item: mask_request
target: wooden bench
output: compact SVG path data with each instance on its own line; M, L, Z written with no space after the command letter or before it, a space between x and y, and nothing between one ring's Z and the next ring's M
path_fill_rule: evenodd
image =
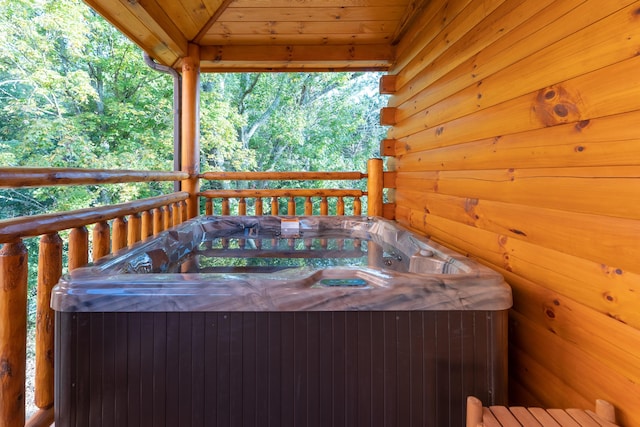
M467 414L466 427L538 427L542 426L559 427L617 427L614 406L603 400L596 400L595 411L575 409L551 409L497 406L483 407L481 401L470 395L467 399Z

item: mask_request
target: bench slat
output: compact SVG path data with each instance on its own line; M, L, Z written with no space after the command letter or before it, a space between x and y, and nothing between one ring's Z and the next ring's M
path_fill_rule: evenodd
M546 427L563 427L557 423L553 417L545 410L541 408L528 408L529 412L543 425Z
M522 425L524 427L540 427L541 425L527 408L521 407L510 407L509 409L515 417Z

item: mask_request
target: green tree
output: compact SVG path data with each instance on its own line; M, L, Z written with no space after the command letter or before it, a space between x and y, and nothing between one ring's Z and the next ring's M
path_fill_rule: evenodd
M238 155L235 162L225 164L227 170L248 170L271 171L296 170L365 170L367 158L377 155L380 140L384 137L384 129L378 123L378 112L385 100L376 92L378 73L314 73L246 74L216 74L203 76L203 87L207 93L211 93L225 100L228 122L235 127L235 138L232 149ZM210 162L202 166L216 169L220 168L221 162ZM202 138L206 140L208 133L203 123ZM212 159L210 152L206 151L203 158ZM205 124L207 117L202 119Z
M0 147L3 151L0 160L4 166L107 168L170 169L172 161L171 77L156 73L145 66L139 49L79 0L44 1L20 0L0 0ZM73 209L151 195L160 189L136 184L120 186L53 188L1 192L0 217Z

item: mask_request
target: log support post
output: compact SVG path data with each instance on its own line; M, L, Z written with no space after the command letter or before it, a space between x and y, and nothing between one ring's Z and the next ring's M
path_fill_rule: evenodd
M25 395L26 361L27 305L27 280L28 272L27 261L28 257L26 248L20 239L18 241L4 244L0 251L0 421L4 427L22 427L25 423Z
M368 168L367 192L368 202L368 216L382 216L383 212L383 181L384 177L383 170L383 163L382 159L375 158L369 160L367 170Z
M195 44L189 44L187 57L183 58L182 73L182 157L182 171L189 173L190 177L182 182L182 190L190 193L187 202L187 220L199 216L199 198L197 194L199 190L199 123L199 90L200 68L200 55L199 46Z

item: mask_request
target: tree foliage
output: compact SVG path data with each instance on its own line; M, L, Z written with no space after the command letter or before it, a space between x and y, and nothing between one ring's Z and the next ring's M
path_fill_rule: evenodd
M0 0L0 164L5 166L61 167L170 170L173 163L172 81L170 76L153 71L144 64L141 50L79 0ZM345 170L364 170L366 159L376 154L383 130L377 123L382 100L376 90L378 75L369 73L286 73L246 74L205 74L201 80L201 169L222 171ZM80 208L124 201L170 191L170 184L121 185L7 190L0 191L0 218ZM234 186L238 183L225 183L217 185Z

